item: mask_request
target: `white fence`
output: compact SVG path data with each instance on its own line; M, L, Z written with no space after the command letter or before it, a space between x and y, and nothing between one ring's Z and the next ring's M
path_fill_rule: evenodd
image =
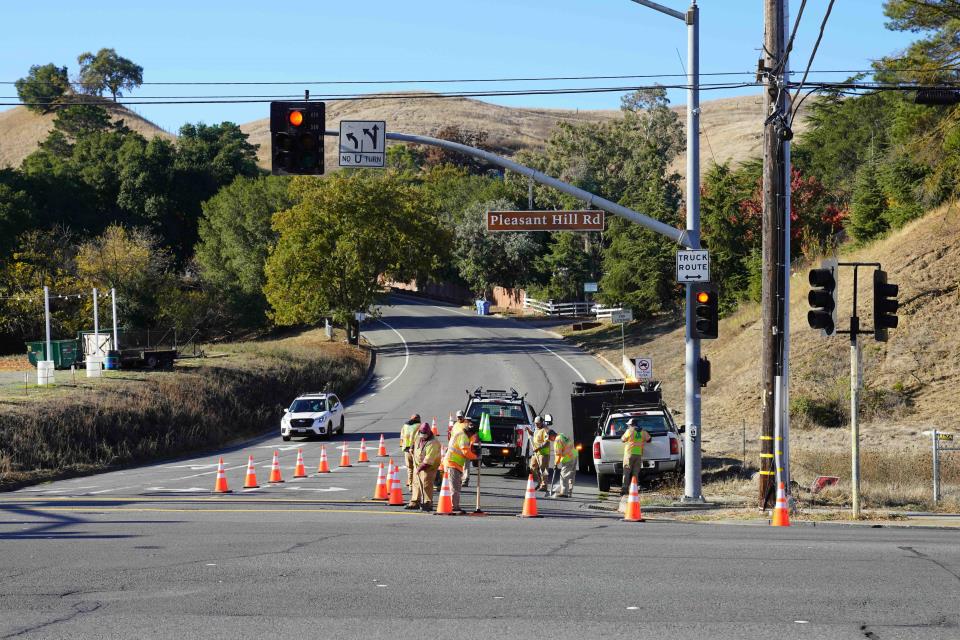
M562 317L573 317L594 316L598 319L609 319L612 312L621 310L621 307L608 307L590 302L568 302L556 303L551 300L544 302L525 295L523 302L523 309L530 309L544 315Z

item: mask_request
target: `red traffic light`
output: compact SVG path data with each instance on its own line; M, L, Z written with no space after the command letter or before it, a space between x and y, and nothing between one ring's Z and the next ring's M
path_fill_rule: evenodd
M294 110L289 112L288 119L289 123L293 126L298 127L303 123L304 117L302 111Z

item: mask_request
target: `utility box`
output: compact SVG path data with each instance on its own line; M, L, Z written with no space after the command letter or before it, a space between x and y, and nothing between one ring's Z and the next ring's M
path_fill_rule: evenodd
M82 348L83 354L87 356L93 356L106 357L109 351L114 350L112 333L108 331L101 331L98 333L91 331L81 331L78 335Z
M68 369L77 363L81 354L78 340L53 340L51 344L52 354L46 354L46 341L37 341L26 343L29 361L32 365L37 366L37 361L53 360L55 369Z

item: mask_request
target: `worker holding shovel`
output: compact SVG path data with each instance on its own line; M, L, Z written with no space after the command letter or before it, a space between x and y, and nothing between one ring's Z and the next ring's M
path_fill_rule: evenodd
M424 511L431 511L433 506L434 479L440 464L440 443L433 435L431 426L423 422L418 431L419 436L416 442L412 462L415 472L411 501L404 507L408 509L420 509Z

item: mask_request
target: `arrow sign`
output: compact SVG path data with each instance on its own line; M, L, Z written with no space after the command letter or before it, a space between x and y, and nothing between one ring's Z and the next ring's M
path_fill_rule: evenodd
M363 129L363 133L368 136L371 140L372 145L374 150L378 149L377 148L377 135L379 128L376 124L370 129Z
M709 254L707 250L682 250L677 252L676 257L676 279L678 283L693 282L710 282L710 265Z
M342 120L340 125L339 166L350 167L385 167L385 149L386 123L382 121L354 121Z
M359 141L356 137L353 132L349 132L345 137L347 138L345 139L352 141L355 149L359 148Z

